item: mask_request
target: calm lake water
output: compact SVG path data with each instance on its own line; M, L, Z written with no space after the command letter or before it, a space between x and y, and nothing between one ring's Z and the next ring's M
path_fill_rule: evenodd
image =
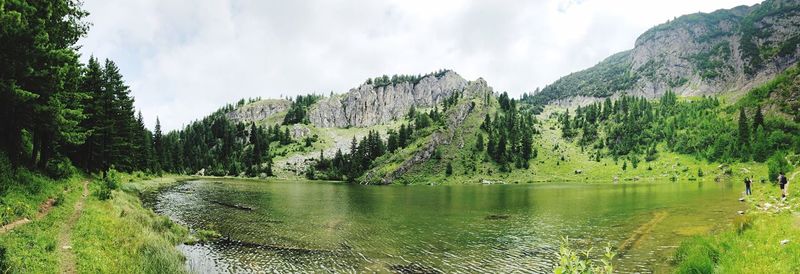
M359 186L331 183L287 182L266 182L239 180L191 180L162 190L146 200L157 212L193 229L212 229L221 233L225 239L205 244L179 247L187 257L187 268L196 273L314 272L551 272L562 237L568 236L573 247L595 247L593 257L600 257L599 250L609 243L622 253L614 263L620 272L664 272L669 270L669 258L680 241L692 235L707 233L728 225L737 211L745 207L736 200L742 191L735 185L708 182L640 184L549 184L426 186Z

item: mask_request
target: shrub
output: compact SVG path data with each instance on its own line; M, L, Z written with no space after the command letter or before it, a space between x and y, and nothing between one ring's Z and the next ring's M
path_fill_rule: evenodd
M119 188L120 175L119 174L115 169L112 168L107 171L105 178L103 180L106 187L112 190L115 190Z
M612 251L610 244L605 247L604 258L600 259L600 265L588 259L590 253L592 249L591 248L582 252L573 251L569 246L569 242L568 238L563 238L558 257L558 263L554 269L553 272L557 274L588 273L586 274L609 274L613 273L613 266L611 262L616 255L616 253Z
M25 216L30 210L30 206L22 202L18 201L15 204L14 202L13 210L13 214L16 216Z
M101 186L95 193L96 197L100 200L108 200L108 199L112 198L112 194L111 189L108 188L102 185Z
M5 225L11 222L15 219L15 216L13 210L10 206L3 206L1 211L0 209L0 221L2 221L2 224Z
M77 170L72 164L68 158L61 156L50 159L46 164L45 169L45 173L50 177L56 179L65 179L70 177L77 173Z
M107 171L104 178L102 178L98 184L99 188L95 193L95 194L99 200L107 200L113 197L112 191L119 188L119 175L117 171L112 168Z
M65 197L63 192L60 192L56 197L54 200L53 206L59 206L63 204L65 200Z
M779 172L788 172L791 167L789 165L785 158L785 154L779 152L774 154L769 158L767 162L768 170L768 176L770 181L776 182Z

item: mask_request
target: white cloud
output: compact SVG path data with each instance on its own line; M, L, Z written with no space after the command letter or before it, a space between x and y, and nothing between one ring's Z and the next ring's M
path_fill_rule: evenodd
M206 115L224 104L248 97L274 98L311 92L344 92L370 77L385 74L419 74L443 68L454 69L468 79L483 77L496 89L517 95L545 85L568 73L586 68L614 53L631 48L637 36L648 28L683 14L757 3L751 0L675 1L596 0L496 1L425 1L421 0L353 1L163 0L86 0L84 7L91 13L87 20L94 24L88 35L81 42L85 59L91 54L101 58L110 58L118 63L150 127L154 125L156 116L160 117L164 129L172 130Z

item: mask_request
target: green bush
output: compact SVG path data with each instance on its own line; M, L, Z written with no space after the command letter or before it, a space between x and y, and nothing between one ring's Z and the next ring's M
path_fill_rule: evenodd
M53 205L55 206L59 206L63 204L65 200L65 197L63 192L61 192L55 197Z
M101 185L101 186L95 193L96 197L100 200L107 200L111 198L112 198L112 194L111 189L108 188Z
M774 154L767 160L768 171L769 181L777 182L778 173L782 172L786 173L792 168L788 163L785 158L785 154L779 152Z
M101 179L99 183L98 182L99 187L95 194L99 200L107 200L113 197L112 191L118 189L120 184L119 181L119 175L117 171L112 168L106 172L105 177Z
M568 238L563 238L556 267L554 268L553 273L560 274L608 274L615 273L611 262L616 255L616 253L612 251L610 244L605 247L604 252L604 257L600 260L600 264L597 264L588 258L591 252L591 248L581 252L572 250L569 246L569 242Z
M72 164L68 158L61 156L63 157L57 157L49 160L45 167L45 173L50 177L57 180L69 178L70 177L77 173L77 170Z
M9 206L3 206L0 210L0 221L2 221L2 225L5 225L13 221L16 217L14 213L12 208Z

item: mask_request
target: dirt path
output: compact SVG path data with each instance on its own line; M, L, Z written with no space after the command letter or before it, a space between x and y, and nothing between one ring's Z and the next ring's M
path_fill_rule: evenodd
M17 220L10 223L0 228L0 235L4 234L18 227L26 224L30 222L31 222L31 220L27 218L24 218Z
M58 244L61 262L60 263L61 273L76 273L76 264L75 255L72 251L71 240L72 229L80 217L83 209L84 203L88 194L88 180L83 183L83 190L81 198L75 205L73 213L62 228L58 236Z
M798 172L793 173L789 179L790 180L794 180L795 176L799 174L800 174L800 171L796 171Z
M47 215L55 204L55 199L50 198L40 205L38 212L33 220L37 220L41 219ZM26 218L22 218L0 227L0 236L11 231L16 228L31 222L32 220Z

